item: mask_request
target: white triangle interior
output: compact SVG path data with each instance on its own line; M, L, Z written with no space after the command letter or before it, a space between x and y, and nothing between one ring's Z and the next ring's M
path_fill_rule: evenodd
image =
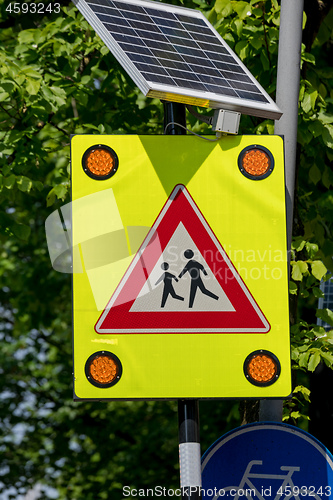
M214 270L209 267L204 257L200 252L189 234L183 224L180 222L150 274L147 279L138 296L131 307L130 312L160 312L169 311L173 312L188 311L217 311L222 312L226 311L231 312L235 310L229 299L214 275ZM192 259L201 264L207 273L207 277L201 272L199 273L205 288L217 296L218 300L203 294L201 290L197 289L192 309L189 306L189 299L191 282L191 278L188 273L184 274L180 279L178 277L185 266L189 259L184 256L184 252L189 249L195 254ZM161 306L164 284L162 279L156 286L157 282L166 271L162 267L167 263L169 267L167 272L174 276L179 280L172 279L172 284L174 291L178 297L183 297L184 301L174 298L169 294L163 308ZM141 264L145 267L143 260Z

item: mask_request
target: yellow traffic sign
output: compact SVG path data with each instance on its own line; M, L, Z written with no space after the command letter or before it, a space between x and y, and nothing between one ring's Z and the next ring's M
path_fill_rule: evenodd
M227 136L216 142L210 142L191 136L109 136L77 135L72 138L72 224L73 270L74 397L84 399L250 398L285 397L291 393L287 259L283 143L279 136Z

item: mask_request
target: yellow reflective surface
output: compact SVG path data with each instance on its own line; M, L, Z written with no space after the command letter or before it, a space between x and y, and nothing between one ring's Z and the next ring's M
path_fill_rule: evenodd
M192 136L140 136L77 135L71 139L72 167L72 213L73 221L72 244L78 250L74 254L74 266L84 271L73 275L74 387L76 397L85 399L186 398L247 398L286 397L291 391L285 205L283 142L278 136L226 136L214 144ZM268 333L135 333L97 334L93 328L126 272L138 249L177 183L185 186L271 326ZM110 351L120 359L123 371L120 381L110 388L96 388L85 377L85 363L91 354L104 349ZM243 366L246 356L259 349L271 351L281 362L281 373L277 381L269 387L258 387L251 384L244 375ZM81 164L83 154L88 148L101 141L115 151L119 159L118 171L108 180L94 180L86 175ZM254 181L242 175L238 167L238 156L243 149L253 144L262 145L272 153L275 163L274 171L265 179ZM164 321L161 309L161 326Z

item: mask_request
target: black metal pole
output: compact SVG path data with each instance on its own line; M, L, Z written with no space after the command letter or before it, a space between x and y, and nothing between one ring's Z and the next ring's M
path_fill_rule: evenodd
M166 135L186 135L186 130L182 127L186 127L186 109L184 104L171 102L162 101L164 106L164 130ZM176 125L178 124L183 126Z
M179 431L179 450L180 472L180 483L183 500L201 500L201 463L200 440L199 413L199 401L194 399L188 400L178 400L178 407ZM186 119L186 109L184 104L162 101L164 106L164 130L166 135L185 135Z

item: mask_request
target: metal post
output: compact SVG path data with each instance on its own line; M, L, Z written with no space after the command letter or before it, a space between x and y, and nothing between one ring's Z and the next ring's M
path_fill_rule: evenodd
M298 109L302 32L303 10L304 0L281 0L278 64L277 85L277 94L276 101L283 114L281 118L275 122L275 134L284 136L286 176L286 201L287 223L287 246L289 255L291 246L293 219L293 210L295 183L297 137ZM260 403L259 421L269 420L282 421L282 401L274 400L265 400Z
M186 130L182 127L186 127L186 108L184 104L164 101L162 101L164 108L164 130L166 135L186 135ZM177 125L177 123L183 126Z
M201 499L201 462L200 439L199 416L199 400L178 400L178 407L179 429L179 450L180 472L180 480L183 500L197 500Z
M290 250L292 233L293 219L293 208L295 184L297 139L298 109L300 78L301 47L302 39L303 5L305 0L281 0L281 7L278 65L277 82L277 92L276 101L283 114L281 118L275 122L275 134L284 136L286 174L287 204L287 234L288 250Z
M179 431L179 450L180 472L180 484L182 491L182 500L199 500L201 497L201 460L200 443L199 420L199 404L198 400L178 400L178 407ZM185 135L186 119L186 109L184 104L163 101L164 109L164 130L167 135Z

